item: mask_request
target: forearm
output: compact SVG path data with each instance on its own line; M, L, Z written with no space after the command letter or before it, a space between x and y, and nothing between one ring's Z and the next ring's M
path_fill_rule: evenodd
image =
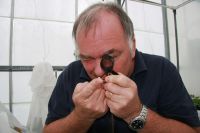
M87 131L94 121L92 120L87 120L79 118L73 111L71 114L70 114L66 117L62 119L60 119L45 126L43 132L46 133L56 133L54 132L61 133L86 133Z
M149 109L148 110L148 111L147 119L144 129L141 130L141 133L180 133L178 132L183 133L196 133L196 131L194 129L187 125L183 123L172 119L168 119L161 116Z

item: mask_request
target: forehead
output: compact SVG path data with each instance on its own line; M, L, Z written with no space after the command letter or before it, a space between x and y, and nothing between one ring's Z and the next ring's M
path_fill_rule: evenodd
M114 14L110 12L106 12L104 11L98 14L98 19L90 26L88 30L82 29L77 33L77 44L80 55L81 54L87 53L88 54L97 55L103 52L107 51L111 49L118 49L124 46L126 41L127 40L125 36L124 31L120 22L119 17Z

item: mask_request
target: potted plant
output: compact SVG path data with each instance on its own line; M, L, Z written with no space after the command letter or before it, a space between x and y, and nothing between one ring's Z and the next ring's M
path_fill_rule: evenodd
M191 95L192 100L195 107L198 113L199 118L200 116L200 96Z

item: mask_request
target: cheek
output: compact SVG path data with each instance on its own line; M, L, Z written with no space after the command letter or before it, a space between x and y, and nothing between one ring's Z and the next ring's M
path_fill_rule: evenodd
M114 65L114 70L118 72L123 72L124 66L124 62L122 60L124 59L117 61L116 61Z
M91 63L87 63L83 62L82 63L84 67L87 72L87 73L91 73L93 71L94 67L95 66Z
M115 62L114 69L115 71L120 72L126 75L127 75L130 68L129 69L130 65L131 64L129 64L132 60L130 56L125 56L127 57L122 57L118 59L119 60Z

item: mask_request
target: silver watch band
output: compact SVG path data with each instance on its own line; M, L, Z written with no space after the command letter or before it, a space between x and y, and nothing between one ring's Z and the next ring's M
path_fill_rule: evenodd
M147 116L147 112L148 110L146 106L144 104L142 107L141 113L138 115L140 116L146 121Z
M129 128L135 131L137 131L143 128L146 122L148 109L147 108L145 105L142 105L142 109L140 113L137 117L132 118L129 124Z

